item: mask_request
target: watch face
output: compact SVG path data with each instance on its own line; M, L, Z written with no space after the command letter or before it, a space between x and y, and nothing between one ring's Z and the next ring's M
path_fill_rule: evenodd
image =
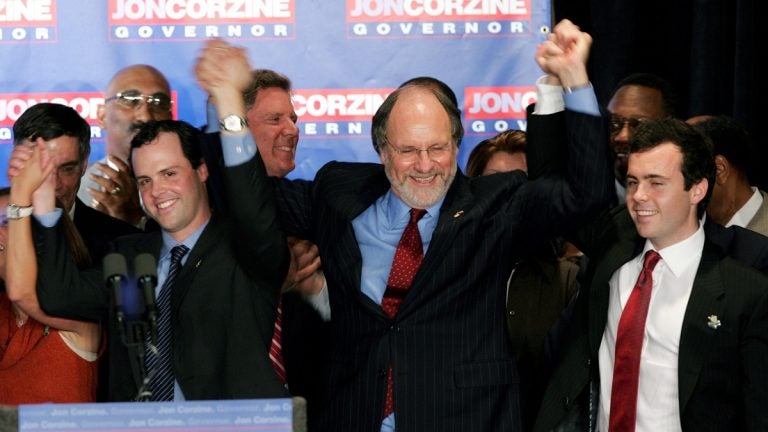
M225 130L234 132L243 130L244 125L244 121L239 117L235 115L231 115L223 118L223 125Z

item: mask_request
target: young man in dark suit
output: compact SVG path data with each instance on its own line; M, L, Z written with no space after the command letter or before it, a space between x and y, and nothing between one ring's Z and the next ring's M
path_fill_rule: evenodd
M458 171L456 159L463 129L458 108L446 96L420 85L405 86L391 94L373 118L373 138L383 164L330 163L319 171L314 182L275 180L281 221L288 232L318 244L330 293L333 338L328 404L321 421L324 430L376 431L380 430L417 431L426 430L520 431L517 372L505 329L506 315L504 299L507 279L514 259L530 244L576 226L609 202L611 190L608 149L602 138L608 132L587 79L585 62L591 38L567 21L555 27L556 36L568 41L566 51L548 43L540 49L539 63L571 89L573 98L586 97L588 109L566 112L571 123L567 171L531 182L520 172L469 180ZM206 90L217 92L219 115L236 125L245 121L230 116L235 110L221 110L224 95L236 95L241 87L224 90L220 87L250 67L231 63L225 54L235 49L220 41L210 42L197 66L198 79ZM255 152L255 146L246 139L222 143L247 161Z
M141 399L151 393L151 400L160 400L158 389L162 383L167 391L163 400L283 397L289 395L277 378L267 355L273 332L277 300L288 263L288 249L275 213L272 188L268 181L252 174L264 174L264 165L259 157L225 171L226 190L235 206L227 220L211 214L206 190L207 168L200 151L202 138L198 130L183 122L165 120L144 124L133 140L130 161L147 213L160 225L161 231L122 237L111 246L113 250L122 254L130 264L138 254L149 253L157 259L159 321L166 319L167 331L150 344L142 341L126 347L121 340L122 330L114 318L109 321L109 399L116 401ZM79 273L66 252L65 241L52 200L45 200L47 193L36 194L34 209L41 222L35 228L39 269L38 294L42 307L52 314L97 321L114 299L105 285L101 267ZM173 250L187 248L179 271L170 271ZM27 149L20 147L13 151L11 167L23 164L29 153ZM161 357L155 364L136 362L137 354ZM160 308L160 296L169 289L169 311ZM148 385L132 369L146 367ZM159 342L170 337L169 345L164 349ZM164 362L168 366L161 375L159 365ZM161 376L166 379L161 383L155 379ZM174 283L163 286L168 279Z
M710 240L699 222L708 201L715 172L713 156L704 137L680 120L653 120L637 127L630 143L627 182L627 205L617 207L580 235L579 247L590 257L590 267L565 338L561 359L547 389L534 430L601 430L644 431L667 430L765 430L768 425L768 374L764 368L768 358L768 278L734 261ZM647 263L654 254L655 267Z

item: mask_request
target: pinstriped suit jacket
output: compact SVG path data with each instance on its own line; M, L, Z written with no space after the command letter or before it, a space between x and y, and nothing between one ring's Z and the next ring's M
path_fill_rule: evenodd
M458 173L446 196L429 249L397 316L390 320L376 303L361 292L361 254L350 222L391 187L380 164L330 163L320 170L313 182L275 179L279 211L286 232L315 241L319 247L330 292L333 337L328 406L321 421L327 431L378 431L381 424L388 366L393 366L397 431L520 431L517 371L506 332L505 288L514 259L536 241L573 228L607 204L611 195L611 177L604 118L568 112L569 137L568 162L565 172L528 182L522 171L470 179Z

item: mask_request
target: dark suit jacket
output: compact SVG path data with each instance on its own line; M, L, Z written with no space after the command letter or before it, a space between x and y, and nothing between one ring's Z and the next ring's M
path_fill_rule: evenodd
M684 318L680 339L678 366L680 411L683 431L701 431L768 430L768 322L768 278L726 256L707 238ZM594 230L585 233L579 246L591 257L587 283L582 288L566 338L562 360L550 382L536 422L535 431L566 430L587 430L586 425L594 426L598 388L597 355L606 322L609 294L608 281L616 270L641 252L645 239L639 237L626 209L623 205L613 210L596 224ZM709 315L716 315L723 324L717 330L707 325Z
M275 213L272 188L264 179L264 168L260 158L254 158L251 162L226 170L226 178L231 201L239 204L229 219L211 218L176 280L172 294L172 342L174 372L186 399L215 399L284 397L288 394L275 375L267 354L273 333L277 299L288 264L287 246ZM41 304L48 313L83 319L98 319L111 302L111 294L104 286L100 266L85 272L77 272L67 253L60 224L52 228L36 227L37 252L40 269L38 292ZM133 354L121 342L121 331L111 318L109 325L110 383L110 399L117 401L133 400L137 393L137 384L131 373ZM138 253L150 253L158 258L162 244L161 232L151 232L120 238L113 245L113 249L125 255L129 264Z
M329 360L330 324L322 319L316 310L302 298L299 293L285 293L282 297L282 328L282 352L286 370L286 377L291 395L304 397L307 402L307 411L308 425L311 430L323 407L324 394L327 384L327 373ZM231 206L225 191L225 168L219 133L207 133L205 137L205 144L203 148L203 156L207 163L209 175L207 182L211 207L215 214L224 216L229 214Z
M90 207L85 204L77 197L75 200L75 210L73 222L79 233L83 239L88 249L94 264L100 264L103 256L107 254L109 250L109 243L116 238L126 235L140 233L139 229L125 222L110 216Z
M764 273L768 273L768 237L751 230L737 226L733 226L726 228L712 221L711 218L707 218L704 227L707 237L721 249L728 256L750 267L757 269Z
M319 171L314 182L275 180L282 222L289 233L314 241L319 246L330 291L333 339L329 405L322 420L326 431L378 431L381 424L388 367L394 367L395 414L398 431L450 430L475 431L512 431L520 429L517 370L506 331L505 290L514 257L519 257L531 243L577 225L611 199L604 119L569 112L571 146L567 176L553 176L529 182L521 171L471 179L458 173L448 192L424 260L395 319L389 319L378 305L361 292L361 255L351 222L391 187L380 164L330 163Z

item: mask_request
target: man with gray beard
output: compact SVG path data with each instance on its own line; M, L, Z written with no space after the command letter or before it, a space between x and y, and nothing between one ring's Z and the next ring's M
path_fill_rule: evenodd
M521 431L517 370L506 332L505 292L514 257L520 257L536 242L576 228L608 204L612 192L606 126L585 72L591 37L566 20L555 27L553 38L538 49L537 62L569 90L565 100L569 139L566 170L531 181L521 171L468 179L458 169L456 158L463 131L459 108L443 94L423 85L407 85L393 92L374 115L372 127L373 144L381 159L381 164L331 162L322 168L313 181L273 179L281 221L287 233L318 244L330 295L333 337L327 407L320 418L321 430L386 431L457 430L468 431ZM218 103L224 153L230 152L229 165L247 162L258 152L250 137L233 133L247 123L240 93L248 81L250 66L240 50L216 39L207 45L196 68L199 83Z

